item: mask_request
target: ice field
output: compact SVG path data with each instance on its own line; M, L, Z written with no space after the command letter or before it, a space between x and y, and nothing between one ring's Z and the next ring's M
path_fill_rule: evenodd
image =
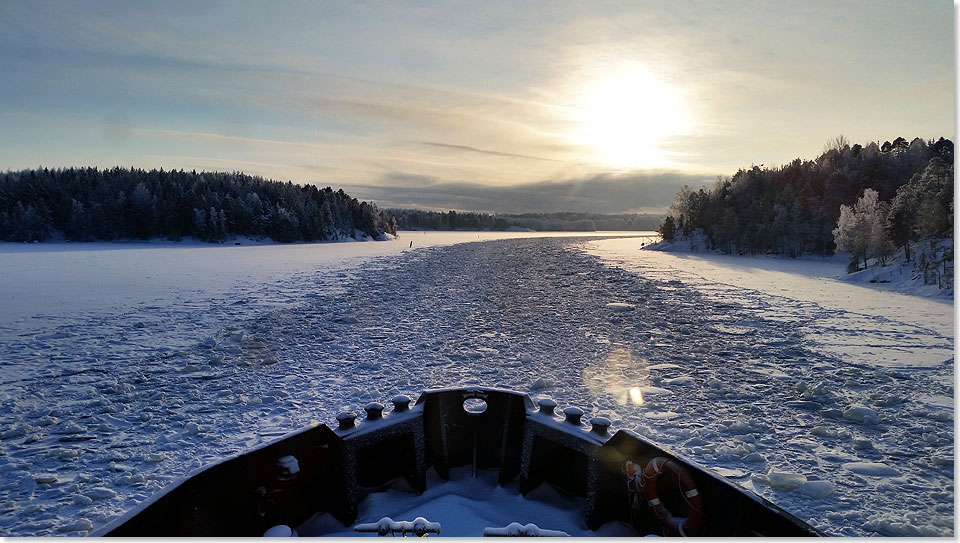
M0 536L84 535L193 469L316 421L333 424L335 412L403 392L414 397L425 388L469 384L509 387L612 418L615 428L634 429L771 500L832 535L954 535L954 343L952 299L910 296L833 279L844 271L842 262L687 255L638 250L642 240L523 234L402 232L399 239L384 242L243 246L156 244L0 245L0 499Z

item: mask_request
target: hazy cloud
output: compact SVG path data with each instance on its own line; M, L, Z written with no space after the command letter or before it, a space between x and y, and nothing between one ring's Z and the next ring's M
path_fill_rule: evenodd
M712 185L715 178L672 172L649 172L618 176L607 174L580 179L496 187L473 183L448 183L394 171L384 177L382 185L353 185L349 189L359 197L373 201L382 207L417 207L442 210L452 209L477 211L530 212L568 211L602 213L639 212L661 212L672 203L676 193L684 184L696 188Z

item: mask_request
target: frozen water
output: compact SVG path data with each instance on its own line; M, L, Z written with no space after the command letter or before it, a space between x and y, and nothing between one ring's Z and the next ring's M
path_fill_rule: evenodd
M862 424L876 424L879 419L876 412L872 409L861 405L852 406L843 412L843 418Z
M843 468L858 474L876 477L898 477L901 475L899 471L885 464L877 462L851 462L843 464Z
M93 488L85 492L83 495L89 498L96 500L108 499L116 497L117 495L116 491L106 488L99 487L101 488Z
M16 302L0 321L0 483L0 531L5 535L81 534L130 508L184 473L316 421L334 424L334 414L402 393L414 396L427 387L480 384L518 389L616 420L615 428L633 428L704 465L753 476L734 479L834 535L932 533L953 536L953 357L952 304L840 284L805 267L806 273L768 270L790 264L768 259L727 260L619 250L624 242L542 237L425 247L433 234L403 233L398 243L361 244L370 255L325 255L326 248L347 244L247 247L190 248L146 247L92 251L89 255L33 247L0 253L0 292ZM807 481L789 490L764 482L770 472L796 474ZM900 475L874 476L844 467L879 462ZM79 283L93 282L90 297L61 273L75 257ZM114 271L99 284L92 271L95 262ZM48 280L61 287L26 302ZM406 250L410 236L425 237Z
M798 489L798 492L810 497L818 499L829 497L835 493L835 486L829 481L824 481L819 480L815 481L807 481L800 485Z
M766 482L772 487L787 490L791 490L799 487L803 485L807 482L806 476L802 474L796 473L776 471L771 470L766 476Z

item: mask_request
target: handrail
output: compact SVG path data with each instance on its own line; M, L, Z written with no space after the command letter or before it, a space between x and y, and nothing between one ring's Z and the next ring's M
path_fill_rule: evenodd
M423 517L418 517L411 521L395 521L389 517L384 517L375 523L366 523L358 524L353 528L357 532L374 532L381 536L400 533L402 537L408 534L413 534L418 537L425 537L430 533L434 533L440 536L441 524L436 522L431 522Z

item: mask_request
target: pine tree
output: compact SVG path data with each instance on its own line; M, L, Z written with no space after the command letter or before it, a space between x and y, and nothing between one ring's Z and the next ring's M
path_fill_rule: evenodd
M659 232L664 241L673 242L677 231L677 225L672 215L667 215L658 229Z

